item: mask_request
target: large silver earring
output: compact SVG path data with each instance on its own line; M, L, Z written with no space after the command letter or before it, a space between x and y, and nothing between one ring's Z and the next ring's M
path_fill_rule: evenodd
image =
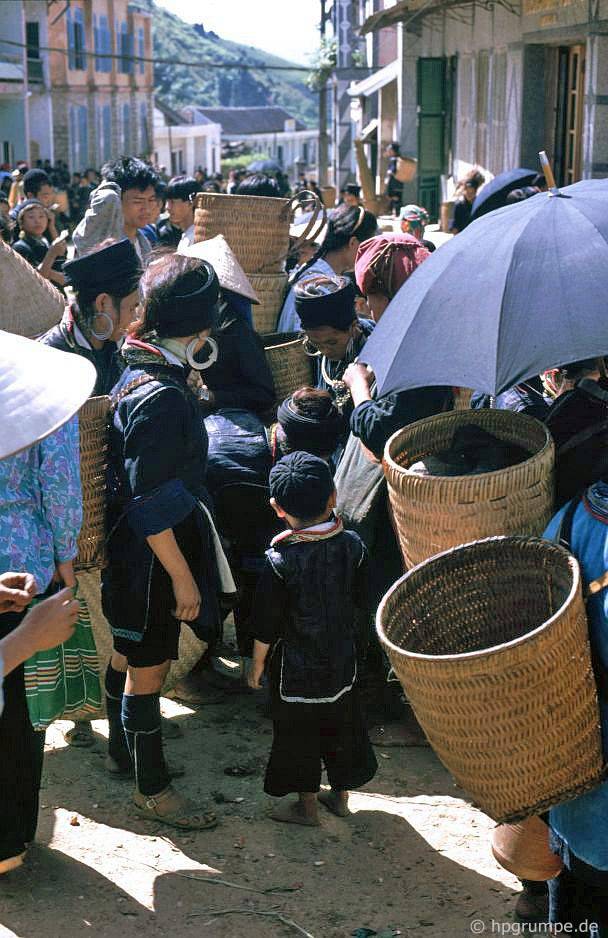
M91 335L99 341L105 341L109 339L114 331L115 326L112 318L108 313L101 311L96 313L93 322L98 318L103 318L107 320L108 326L106 332L102 334L95 331L95 329L91 326Z
M202 371L212 366L217 361L219 353L219 348L217 343L212 337L207 337L206 342L211 348L211 352L207 360L202 363L195 360L194 356L196 346L200 340L197 338L193 339L186 347L186 359L191 368L196 371Z
M319 357L321 354L319 350L312 344L308 336L305 336L302 342L303 347L306 355L310 357Z

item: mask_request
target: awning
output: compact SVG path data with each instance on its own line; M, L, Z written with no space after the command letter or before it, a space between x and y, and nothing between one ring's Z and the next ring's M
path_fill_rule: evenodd
M351 83L348 90L348 94L352 97L364 96L367 97L377 92L383 87L398 77L400 66L399 60L395 60L388 65L377 71L372 75L358 82Z
M407 13L412 11L412 0L401 0L392 7L379 11L371 16L365 21L360 30L361 35L363 35L395 24L403 19Z
M24 70L22 65L12 62L1 60L0 63L0 81L15 81L22 82L24 79Z

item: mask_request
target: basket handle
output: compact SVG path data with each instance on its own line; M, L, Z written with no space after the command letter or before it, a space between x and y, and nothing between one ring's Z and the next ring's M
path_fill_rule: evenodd
M327 216L326 208L316 194L309 190L301 190L287 202L286 208L292 220L296 210L300 206L303 196L307 197L305 201L314 203L312 216L303 233L286 252L270 260L260 268L249 273L262 274L270 266L285 260L289 254L298 249L304 244L314 240L326 224ZM314 228L314 235L310 234Z
M310 190L301 190L290 200L289 207L292 220L298 207L304 202L313 202L312 216L301 236L295 242L290 251L298 250L304 243L313 242L326 225L327 219L327 211L325 206L316 194Z

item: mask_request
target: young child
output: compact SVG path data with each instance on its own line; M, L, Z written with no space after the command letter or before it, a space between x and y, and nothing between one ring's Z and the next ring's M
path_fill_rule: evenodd
M296 791L299 801L279 808L270 816L277 821L313 826L319 825L318 802L340 817L348 815L348 791L372 780L378 766L367 733L357 689L357 615L366 611L366 552L358 535L343 530L341 521L333 516L336 494L329 466L319 458L297 450L278 461L270 473L271 506L289 528L273 540L256 596L253 662L249 677L250 687L258 689L270 649L269 675L273 724L273 742L265 780L265 793L279 798ZM326 768L331 791L319 793L323 762Z

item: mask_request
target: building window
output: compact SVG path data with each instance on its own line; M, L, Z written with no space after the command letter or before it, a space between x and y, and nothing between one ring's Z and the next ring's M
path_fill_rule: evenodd
M145 35L143 27L139 27L138 32L138 54L140 59L139 64L139 73L143 75L145 72L145 63L143 60L145 56Z
M117 35L117 40L119 44L119 53L120 57L118 71L124 74L133 74L133 36L128 31L128 26L126 22L123 22Z
M103 163L111 159L112 153L112 129L111 108L111 104L104 104L97 107L97 122L98 154L99 162Z
M100 72L104 73L108 73L112 71L112 61L111 35L107 16L103 15L100 16L94 15L93 19L94 41L95 52L96 56L95 61L95 69Z
M124 103L122 109L122 130L123 152L127 156L131 150L131 111L129 103Z
M71 8L67 10L66 18L68 45L68 65L70 69L77 70L86 70L86 47L83 10L79 7Z
M69 134L70 168L72 172L85 170L89 162L88 137L88 111L86 105L71 105L69 111Z
M148 123L148 110L147 103L143 100L140 104L140 155L145 156L149 155L150 145L150 141Z
M43 65L40 57L39 36L39 22L31 21L33 22L26 22L27 64L28 81L32 82L41 82L43 79Z

